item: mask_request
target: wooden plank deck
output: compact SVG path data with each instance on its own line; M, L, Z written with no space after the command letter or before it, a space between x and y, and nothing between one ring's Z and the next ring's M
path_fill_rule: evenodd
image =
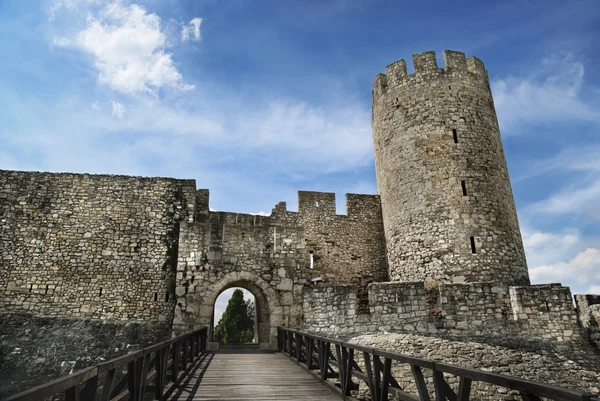
M219 352L209 355L183 382L169 399L174 401L235 400L313 400L338 401L342 399L299 366L280 353L249 351Z

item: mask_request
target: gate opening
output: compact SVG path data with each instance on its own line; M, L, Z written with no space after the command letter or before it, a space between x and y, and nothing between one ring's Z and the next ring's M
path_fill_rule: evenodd
M255 296L245 288L237 287L233 287L225 290L220 293L215 302L213 312L213 341L223 344L258 344L257 304Z

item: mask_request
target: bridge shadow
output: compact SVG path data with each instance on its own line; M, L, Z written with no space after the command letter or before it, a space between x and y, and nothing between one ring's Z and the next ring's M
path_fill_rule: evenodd
M197 361L183 381L178 385L177 390L167 399L175 401L193 401L208 369L216 354L272 354L276 351L265 350L261 350L258 344L243 344L241 345L222 345L218 351L206 354Z
M207 353L204 357L200 358L196 364L183 381L178 385L178 390L171 395L170 400L181 401L192 401L210 364L214 357L215 353Z
M220 345L218 353L229 354L239 354L260 353L270 353L276 351L262 350L260 349L259 344L240 344L238 345Z

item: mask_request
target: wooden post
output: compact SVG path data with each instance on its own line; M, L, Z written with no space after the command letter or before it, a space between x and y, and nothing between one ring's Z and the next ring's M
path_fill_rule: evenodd
M188 360L188 339L186 338L184 338L181 343L182 343L183 354L182 357L182 369L184 372L187 368Z
M380 400L383 401L388 401L389 389L390 380L391 374L391 359L387 358L384 359L384 364L382 382L382 388L380 396Z
M89 379L88 379L80 393L80 395L81 401L95 401L97 389L98 381L98 377L97 375L93 377Z
M79 385L73 385L75 386L71 387L65 391L65 400L68 401L80 401L80 398Z
M371 400L375 401L378 400L376 387L374 377L373 369L371 360L369 352L363 352L363 357L365 365L365 369L368 380L367 384L368 384L371 396Z
M420 400L425 401L430 401L430 398L423 374L420 366L412 365L411 364L411 368L418 392L419 394Z
M308 340L306 346L306 352L307 361L306 363L307 369L309 372L312 368L312 365L313 341L312 337L308 337Z
M100 400L98 401L108 401L110 398L111 391L116 369L114 369L114 368L105 373L104 382L102 388L102 392L100 396Z
M172 382L176 382L178 378L179 368L180 343L180 342L181 341L175 341L173 344L173 362L171 372L172 370Z
M166 348L162 348L156 351L156 365L155 388L155 399L161 401L162 399L164 388L164 361L166 352Z
M459 386L457 396L457 401L469 401L470 397L470 393L472 380L468 378L462 377L460 377Z

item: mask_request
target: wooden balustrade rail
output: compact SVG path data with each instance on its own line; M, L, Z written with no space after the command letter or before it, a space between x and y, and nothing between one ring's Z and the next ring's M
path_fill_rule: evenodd
M360 346L287 328L278 327L278 350L287 355L326 384L329 377L337 379L336 387L341 397L345 400L351 394L351 390L358 388L358 384L353 382L352 378L358 379L366 384L372 400L387 401L390 394L394 394L399 400L420 401L431 401L431 396L425 379L424 370L432 373L433 383L433 393L435 401L469 401L471 396L471 386L473 382L483 382L518 391L523 401L540 401L544 399L564 401L600 401L600 396L499 374L441 363L377 349ZM402 388L392 373L392 361L409 366L412 373L412 380L418 396L409 393ZM445 379L444 374L455 376L458 380L458 387L455 391ZM360 367L355 358L357 354L361 355L364 368Z
M143 401L145 394L153 394L153 398L159 400L165 400L190 371L197 360L205 354L208 328L206 327L199 330L170 339L127 355L104 362L96 366L83 369L73 373L6 398L2 401L38 401L58 398L67 401Z

